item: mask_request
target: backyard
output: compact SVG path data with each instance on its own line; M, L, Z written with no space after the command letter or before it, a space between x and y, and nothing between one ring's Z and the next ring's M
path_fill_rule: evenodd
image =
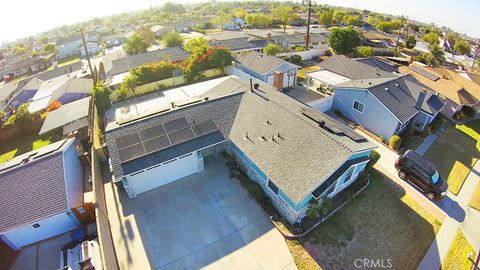
M473 262L474 258L476 258L474 249L472 247L464 236L462 232L458 230L454 240L451 245L444 261L441 268L443 270L470 270L473 266ZM469 254L472 254L472 260L468 259Z
M287 241L290 250L299 269L354 269L354 261L358 259L369 258L386 260L390 258L394 269L415 269L423 258L440 227L440 223L400 189L384 179L384 176L375 171L369 176L370 186L360 195L341 210L301 240Z
M480 155L480 119L466 124L460 125L456 125L450 121L445 120L442 127L435 133L439 136L436 141L426 153L425 157L435 164L441 176L448 180L449 187L449 191L457 195L461 188L472 167L477 161Z
M23 138L17 138L10 140L12 141L4 142L0 147L0 164L12 159L17 156L28 152L42 147L50 144L55 141L56 136L52 135L47 136L35 136Z
M312 66L308 67L302 68L298 70L298 77L303 79L306 80L307 78L305 74L306 73L320 70L320 67L316 66Z

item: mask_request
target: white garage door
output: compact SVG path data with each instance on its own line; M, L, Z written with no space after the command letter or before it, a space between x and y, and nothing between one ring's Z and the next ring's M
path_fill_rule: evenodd
M198 172L195 154L190 154L161 165L152 167L132 176L128 176L127 179L129 184L134 190L137 195L155 188L172 182L179 179Z

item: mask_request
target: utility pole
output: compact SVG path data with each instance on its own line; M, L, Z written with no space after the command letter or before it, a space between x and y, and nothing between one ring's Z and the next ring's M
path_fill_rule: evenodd
M397 43L396 44L396 48L395 50L397 54L398 51L399 44L400 42L400 37L401 31L403 24L403 22L404 18L402 14L400 25L400 27L398 31Z
M86 58L89 66L91 77L92 75L93 82L95 86L96 84L96 77L94 73L93 74L93 69L90 60L90 58L88 50L85 39L84 33L84 29L82 27L80 30L83 44L85 51Z
M476 46L477 44L476 49L476 51L473 58L472 69L473 70L475 66L476 59L478 55L480 47L480 39L478 42L477 40ZM480 258L480 255L479 256Z
M308 51L309 51L310 36L310 32L311 14L311 0L308 0L308 17L307 24L306 39L306 43L305 50Z

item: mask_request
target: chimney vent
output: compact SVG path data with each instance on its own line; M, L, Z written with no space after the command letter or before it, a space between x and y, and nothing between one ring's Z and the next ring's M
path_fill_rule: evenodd
M283 138L278 131L277 136L277 137L283 140Z
M325 125L325 121L321 120L319 123L319 126L323 127Z
M271 125L271 123L267 118L266 123L267 125Z
M254 89L258 90L259 86L259 84L257 83L254 84Z

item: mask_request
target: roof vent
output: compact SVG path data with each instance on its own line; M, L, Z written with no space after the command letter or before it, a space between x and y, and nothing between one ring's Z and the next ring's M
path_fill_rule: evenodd
M370 85L372 85L372 82L367 83Z
M271 125L271 122L267 119L265 123L268 125Z
M395 86L398 87L399 85L396 79L395 81Z
M257 83L254 84L254 89L258 90L259 86L259 84Z
M277 137L283 140L283 138L278 131L277 136Z
M324 125L325 127L325 121L321 120L320 122L319 120L319 126L323 127Z
M385 87L385 91L387 91L388 93L389 89L388 87L387 87Z

